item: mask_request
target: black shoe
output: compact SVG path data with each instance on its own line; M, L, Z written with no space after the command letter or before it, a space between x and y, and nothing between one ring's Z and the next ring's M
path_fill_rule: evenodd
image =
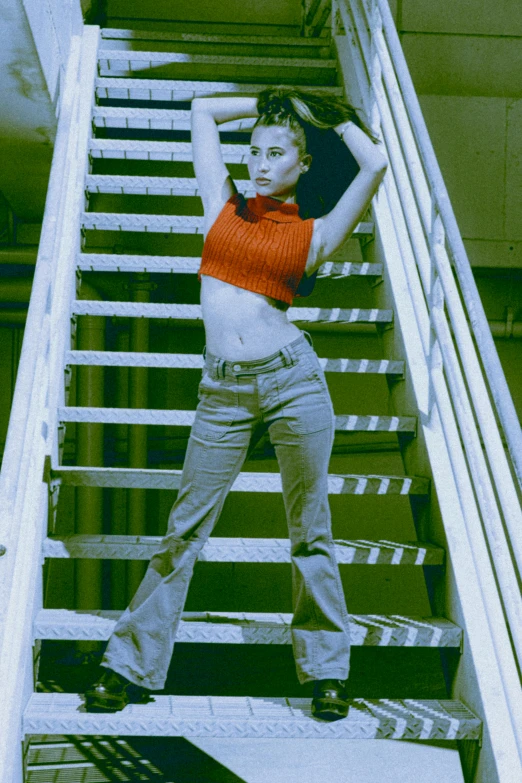
M332 679L316 680L314 687L312 705L312 715L317 718L327 721L335 721L346 717L348 713L349 705L345 682L342 680Z
M113 712L121 710L128 704L132 702L146 701L147 689L135 685L122 675L109 668L104 667L102 675L85 693L85 705L88 712Z

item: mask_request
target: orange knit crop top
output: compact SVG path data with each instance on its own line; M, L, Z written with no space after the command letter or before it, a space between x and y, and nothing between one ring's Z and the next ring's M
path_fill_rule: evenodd
M236 193L226 203L208 233L203 249L199 277L203 274L286 303L291 304L303 276L311 242L314 222L314 218L300 219L298 205L285 203L273 198L257 194L255 198L245 199L242 194Z

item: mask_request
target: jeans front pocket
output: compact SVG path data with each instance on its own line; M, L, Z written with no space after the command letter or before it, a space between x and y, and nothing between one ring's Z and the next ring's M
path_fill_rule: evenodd
M282 414L290 430L297 434L308 434L334 428L334 412L326 380L315 355L308 352L299 356L298 360L295 364L281 369L278 374L280 399L282 406Z
M236 419L239 406L239 392L237 380L228 378L213 379L205 368L198 390L199 403L196 409L196 414L192 430L193 434L205 440L219 440L225 436Z
M307 376L308 380L312 383L318 383L323 390L329 395L328 387L325 375L320 365L319 361L315 352L306 352L300 360L303 365L303 369Z

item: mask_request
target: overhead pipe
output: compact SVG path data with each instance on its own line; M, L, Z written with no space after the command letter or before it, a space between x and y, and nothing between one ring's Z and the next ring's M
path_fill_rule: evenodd
M12 245L10 246L5 246L0 248L0 264L28 265L33 266L36 264L38 249L38 245Z

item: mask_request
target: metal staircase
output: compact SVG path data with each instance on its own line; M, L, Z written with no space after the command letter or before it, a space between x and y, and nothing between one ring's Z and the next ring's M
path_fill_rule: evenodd
M450 433L462 451L461 439L441 400L456 396L429 372L442 366L418 282L409 286L397 259L404 253L391 233L402 228L390 196L404 160L394 150L387 188L338 257L323 265L312 300L297 300L288 317L315 336L322 365L335 392L336 428L329 493L338 506L370 495L408 499L419 537L391 536L387 525L376 538L337 537L337 558L343 569L364 566L356 585L363 590L368 566L390 566L425 575L432 614L350 614L353 647L439 648L448 698L353 698L348 718L330 725L311 719L309 698L289 698L284 691L265 696L163 694L109 716L85 713L78 693L32 691L31 640L38 654L43 640L102 642L108 638L120 611L80 601L76 608L48 608L43 601L43 582L51 592L54 569L59 560L76 559L80 572L86 561L137 561L149 559L159 539L145 529L120 532L95 519L75 531L67 522L71 488L165 492L178 489L184 445L194 416L195 399L179 409L148 407L146 391L124 404L106 387L107 406L81 385L96 384L104 367L178 374L176 382L191 388L193 373L202 367L201 345L201 314L194 280L200 261L202 219L197 187L190 165L190 100L197 95L258 91L268 84L288 83L344 93L376 122L363 70L377 61L357 38L359 3L334 5L333 32L307 37L241 36L87 28L72 48L26 339L34 341L18 382L27 407L15 403L7 451L16 461L16 476L5 473L1 544L5 542L3 641L0 675L16 672L4 705L6 733L0 744L0 772L6 783L22 779L22 754L17 754L20 720L26 749L31 738L70 735L446 740L459 741L466 780L515 781L521 769L515 719L520 706L514 653L508 639L509 614L492 584L490 557L477 565L476 551L486 540L480 524L471 535L462 523L461 487L452 472ZM185 611L177 641L199 645L290 645L290 614L274 611ZM105 446L108 464L80 464L74 443L102 424L112 428L160 427L165 447L159 458L147 465L147 436L142 434L141 465L117 466L117 453ZM259 537L250 517L236 519L239 535L212 536L199 558L206 563L289 564L289 541L274 534ZM263 444L232 487L232 495L256 493L262 504L282 491L268 443ZM223 125L223 152L240 190L251 196L244 163L249 147L241 143L253 122L244 120ZM108 349L74 344L83 322L106 332L124 323L148 334L129 351L114 339ZM348 385L362 378L365 397L349 410L355 396ZM174 333L177 351L166 351L158 333ZM381 468L396 463L401 452L407 476ZM324 3L316 3L314 12L324 17ZM20 631L20 616L33 624ZM493 632L504 657L494 651ZM361 356L361 344L373 353ZM488 605L482 591L490 589Z

